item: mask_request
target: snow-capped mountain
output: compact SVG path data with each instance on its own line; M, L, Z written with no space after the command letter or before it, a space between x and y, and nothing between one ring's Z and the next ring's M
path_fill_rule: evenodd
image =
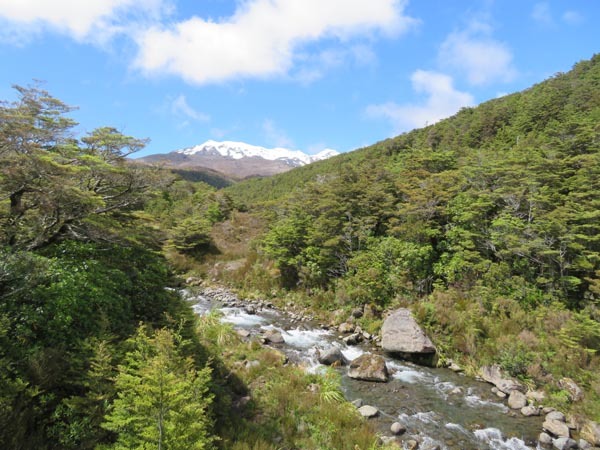
M148 164L158 164L175 169L187 170L206 169L215 171L234 179L241 179L254 176L268 176L287 171L294 168L332 157L339 154L336 150L326 149L314 155L309 155L301 151L282 148L276 148L270 149L245 143L228 141L220 142L210 140L202 144L164 154L151 155L138 159L138 162Z
M201 154L210 155L217 155L238 160L244 158L249 158L256 157L271 161L282 160L294 167L308 164L317 161L329 158L338 154L338 152L332 149L326 149L315 155L309 155L301 151L282 148L275 148L269 149L240 142L227 141L221 142L210 140L202 144L189 148L175 151L189 156Z

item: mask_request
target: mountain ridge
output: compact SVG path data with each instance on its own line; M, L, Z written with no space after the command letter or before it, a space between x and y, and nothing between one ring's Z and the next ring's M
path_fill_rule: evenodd
M291 169L303 166L339 155L338 151L331 149L325 149L314 155L309 155L301 151L278 147L274 148L267 148L242 142L209 140L201 144L173 151L169 153L149 155L135 160L144 164L159 164L172 169L195 169L202 168L218 172L228 177L239 180L247 178L269 176L285 172Z

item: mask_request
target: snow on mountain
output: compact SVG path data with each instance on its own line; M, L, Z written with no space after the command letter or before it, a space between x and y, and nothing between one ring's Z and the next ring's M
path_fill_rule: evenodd
M326 149L315 155L309 155L301 151L282 148L277 148L269 149L240 142L227 141L221 142L210 140L202 144L175 152L190 156L197 155L220 155L227 158L236 159L257 157L272 161L281 160L292 166L299 166L326 159L339 154L336 150L330 149Z

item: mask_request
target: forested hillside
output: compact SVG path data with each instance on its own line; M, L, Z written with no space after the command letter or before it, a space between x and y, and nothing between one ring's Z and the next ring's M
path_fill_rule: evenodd
M69 107L37 86L17 89L17 100L0 104L0 447L12 449L84 449L153 448L172 449L381 448L368 424L344 400L334 371L318 377L288 363L282 353L242 339L213 314L197 318L175 288L191 275L194 282L230 284L246 296L312 309L312 313L335 324L359 307L371 313L355 320L368 333L378 334L384 312L399 306L409 306L434 340L442 365L452 359L474 376L481 366L495 363L530 387L545 390L544 404L600 421L600 55L529 89L467 109L435 125L274 177L243 182L221 190L159 170L131 165L125 158L146 143L105 126L76 139ZM583 389L583 396L573 394L565 377Z
M112 127L100 128L75 139L75 122L69 118L70 107L37 86L17 88L17 101L0 103L0 448L13 450L76 449L144 449L183 450L219 448L246 449L291 447L353 449L358 445L365 449L375 441L375 434L343 400L336 376L319 377L285 364L280 352L264 349L257 343L244 342L214 314L199 318L179 293L181 282L173 273L216 250L210 236L211 228L228 218L232 210L231 198L204 183L177 179L171 173L132 165L125 157L143 147L146 141L127 136ZM248 385L254 382L257 399L251 399ZM243 361L252 358L251 370L244 370ZM297 430L295 419L301 418L306 427ZM350 428L343 436L327 431Z
M271 262L277 269L276 282L318 308L331 310L370 304L381 310L399 305L410 305L434 336L443 357L457 359L475 372L480 365L495 362L532 385L544 386L555 404L564 407L571 399L559 386L558 379L570 376L586 389L585 401L572 405L578 411L600 417L600 360L597 353L600 348L600 62L599 55L579 63L568 73L558 74L532 88L465 109L443 122L378 143L373 146L271 178L241 183L226 190L238 205L257 210L267 208L268 231L256 241L256 257L236 279L244 289L272 289L265 281Z

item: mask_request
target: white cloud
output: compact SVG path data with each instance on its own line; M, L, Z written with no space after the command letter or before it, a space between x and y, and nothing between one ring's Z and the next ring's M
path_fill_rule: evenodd
M551 13L549 4L545 2L535 3L531 16L536 22L545 25L553 25L554 21Z
M323 39L335 39L344 43L358 36L371 35L376 32L392 35L405 31L418 21L403 15L406 0L299 0L248 0L241 3L233 16L215 21L194 17L169 27L152 27L139 34L136 39L140 49L134 65L147 74L173 74L195 84L211 83L241 77L257 77L262 78L286 75L292 70L303 45Z
M1 0L0 5L0 18L21 35L39 32L44 29L49 29L66 34L79 41L88 40L96 42L101 42L131 26L131 20L156 19L169 9L169 4L163 0L146 0L142 2L134 0L35 0Z
M266 139L268 144L277 147L288 148L290 149L294 147L294 143L282 129L278 128L273 120L269 119L265 119L262 125L263 133Z
M185 96L184 95L180 95L172 101L171 106L171 112L177 115L183 116L198 122L206 122L210 120L210 116L206 114L196 110L189 105Z
M457 112L460 108L473 105L474 101L473 95L454 89L452 77L441 73L431 71L418 70L412 74L411 79L414 90L418 93L425 94L426 98L422 104L407 104L399 105L393 102L367 106L367 114L372 117L384 117L392 123L395 133L430 125Z
M584 16L580 13L579 12L570 10L571 11L566 11L562 16L563 21L567 23L569 25L577 25L583 22L584 20Z
M507 45L492 38L492 28L484 22L472 21L466 30L451 33L442 44L438 56L439 63L444 67L451 68L466 75L469 82L474 85L483 85L498 81L508 82L514 79L517 73L512 61L513 55Z

